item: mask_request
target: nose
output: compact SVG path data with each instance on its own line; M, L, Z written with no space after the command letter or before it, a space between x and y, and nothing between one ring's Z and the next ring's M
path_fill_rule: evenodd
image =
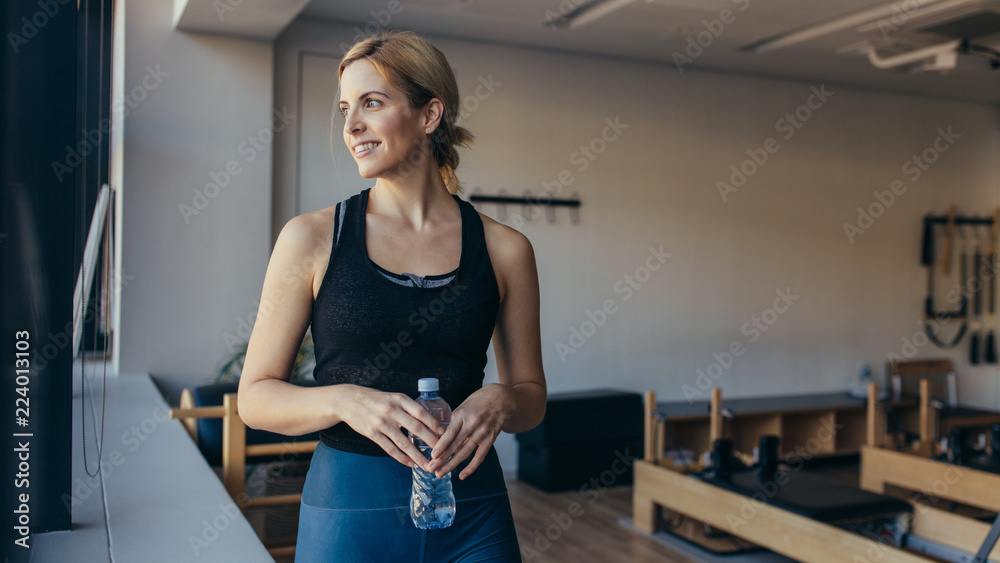
M364 131L364 125L362 120L358 117L360 112L348 110L345 118L344 131L345 135Z

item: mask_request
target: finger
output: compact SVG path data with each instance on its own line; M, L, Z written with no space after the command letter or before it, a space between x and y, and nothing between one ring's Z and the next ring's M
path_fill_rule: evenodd
M465 425L462 419L454 419L446 430L437 441L432 452L432 459L446 459L455 452L452 451L462 442L456 442L456 437L460 435Z
M453 417L448 430L442 437L432 454L433 459L447 460L457 452L477 430L481 431L483 421L477 416L470 414L466 416L466 412L459 409Z
M413 442L401 430L397 430L388 434L389 437L399 449L415 463L420 467L426 471L431 471L429 466L430 462Z
M438 468L434 469L436 476L442 476L452 472L471 455L474 453L477 446L476 443L470 440L467 445L460 449L458 452L445 462Z
M496 439L499 433L498 431L490 432L483 430L473 435L464 446L454 457L464 459L468 457L474 451L475 455L466 468L462 472L460 479L466 478L482 463ZM444 469L451 469L446 467Z
M393 441L383 434L380 434L370 438L391 457L401 463L409 467L413 467L414 461L398 448Z
M438 435L421 420L401 411L394 419L398 426L403 428L413 435L432 447L435 447L439 440Z
M463 411L459 410L453 418L447 431L441 438L432 453L432 459L440 460L437 465L438 467L455 455L460 448L465 445L469 438L476 432L479 425L478 420L474 417L467 417Z
M376 424L369 437L376 441L386 452L394 453L389 450L399 451L401 458L395 458L411 468L415 464L428 471L428 460L407 435L401 429L396 422L389 418Z
M450 459L445 458L446 460L439 468L435 466L434 470L439 477L452 471L463 461L473 453L478 445L474 439L470 438L452 455Z
M470 476L481 464L485 459L489 451L490 447L484 444L480 444L473 458L463 471L459 475L459 480L463 480Z
M470 454L455 459L461 448L468 442L469 438L466 432L462 432L463 423L459 422L455 428L456 432L452 436L448 437L450 443L446 447L437 447L432 452L432 462L430 465L431 471L438 471L454 459L456 464Z
M400 399L400 405L407 414L418 420L432 432L436 437L442 435L446 430L443 424L435 418L426 408L407 396L403 395Z
M393 394L396 409L391 410L389 414L398 424L414 435L433 447L444 430L443 425L431 415L429 411L417 402L402 394Z

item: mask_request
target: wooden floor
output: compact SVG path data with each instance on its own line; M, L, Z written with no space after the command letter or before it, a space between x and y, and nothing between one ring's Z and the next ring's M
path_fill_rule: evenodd
M563 493L546 493L523 482L511 479L506 481L522 554L522 561L526 563L598 563L627 562L631 563L666 562L697 563L696 561L672 550L653 538L620 525L618 520L632 517L632 486L611 487L600 493L591 488L583 495L578 491ZM858 486L858 464L855 459L806 469L809 473L820 474L853 486ZM567 527L567 517L572 503L578 503L583 512L578 518L571 518ZM551 542L550 537L559 538Z
M678 554L649 537L620 525L618 521L622 518L631 518L631 506L632 486L611 487L602 492L592 489L583 494L578 491L563 493L546 493L520 481L508 480L507 485L523 560L527 563L578 563L595 562L605 563L624 562L635 563L670 562L695 563L690 559Z
M584 497L579 492L559 493L546 493L517 480L507 480L507 485L522 555L522 561L526 563L556 563L561 562L584 563L613 563L618 562L641 563L696 563L646 536L618 524L620 518L631 517L631 487L616 487L607 489L602 493L590 492ZM278 557L275 563L293 563L293 557ZM573 502L580 505L579 511L574 509L575 517L569 512Z
M546 493L514 478L506 481L523 562L528 563L672 563L698 563L648 536L620 524L619 519L632 517L632 486L619 486L603 490L589 489L583 494L578 491L559 493ZM847 464L808 469L812 471L857 487L858 467L856 461ZM293 557L278 557L275 563L293 563Z

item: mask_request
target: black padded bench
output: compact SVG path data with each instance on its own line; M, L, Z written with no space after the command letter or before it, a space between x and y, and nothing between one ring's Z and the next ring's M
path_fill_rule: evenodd
M515 435L518 442L518 479L547 492L579 490L631 484L633 480L632 464L636 458L641 458L643 450L643 408L641 394L610 389L583 391L549 395L544 419L535 429Z

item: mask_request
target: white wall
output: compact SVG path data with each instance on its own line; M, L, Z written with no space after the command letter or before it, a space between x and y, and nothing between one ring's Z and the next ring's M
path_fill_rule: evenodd
M227 350L223 335L236 333L240 322L255 311L270 250L271 190L271 163L270 138L273 74L272 48L270 43L181 32L172 29L172 0L129 2L126 19L125 97L132 105L125 116L123 222L123 274L120 373L144 372L197 384L209 376ZM211 199L212 187L203 201L196 202L195 188L204 194L213 173L220 175L228 168L240 171ZM258 136L263 144L252 160L244 142ZM181 204L199 212L185 219ZM160 73L149 79L147 67Z
M431 37L453 65L470 112L464 124L478 137L473 150L464 153L459 175L470 191L538 194L565 169L574 180L561 195L577 192L582 200L579 224L571 224L566 209L557 210L555 224L547 224L544 214L520 227L534 244L541 282L543 355L550 391L602 387L657 391L661 400L683 400L685 387L698 392L698 376L736 341L746 350L715 382L729 397L843 390L866 362L882 377L888 353L902 353L903 341L919 330L927 275L919 263L921 219L928 211L939 215L953 202L964 213L986 214L1000 202L1000 114L996 107L866 91L827 82L825 90L833 93L790 138L779 120L805 103L823 84L690 71L680 74L672 67ZM330 161L327 138L342 42L352 42L353 29L316 20L297 20L276 41L276 106L302 104L302 146L290 135L277 140L275 156L275 229L295 214L330 205L371 185L360 178L334 127L336 167ZM971 405L1000 408L997 366L968 366L966 341L953 352L922 345L916 357L951 356L959 367L961 401ZM779 147L743 187L723 200L716 185L771 137ZM896 179L905 190L864 234L849 242L843 224L857 222L858 209L875 203L874 191L888 191ZM799 298L755 341L740 328L773 305L777 291L789 288ZM556 344L570 345L571 327L579 327L608 299L615 313L563 362ZM933 144L940 128L960 135L916 181L903 164ZM661 246L673 256L628 298L616 289ZM585 170L574 153L602 135L607 118L629 125ZM514 467L514 440L504 436L498 444L506 468ZM501 84L490 93L477 85L490 77ZM481 203L478 210L497 218L495 206ZM508 225L521 210L508 208ZM487 379L496 377L492 357Z

